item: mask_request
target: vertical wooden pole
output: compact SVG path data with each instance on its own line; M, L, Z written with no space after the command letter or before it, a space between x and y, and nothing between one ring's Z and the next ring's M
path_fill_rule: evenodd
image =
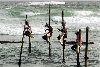
M64 25L64 17L63 19L64 15L64 12L62 10L62 25L64 29L63 23Z
M64 35L62 35L63 37L63 62L65 62L64 54L65 44ZM63 32L61 33L64 33L64 24L63 26L64 22L64 17L63 19L64 15L64 12L62 10L62 20Z
M65 44L63 44L63 62L65 62L64 54ZM63 41L63 43L64 43L64 42Z
M31 53L31 47L30 36L29 37L29 53Z
M26 14L26 18L27 20L27 16Z
M23 45L23 36L22 38L22 42L20 54L20 58L18 63L19 67L21 67L21 57Z
M23 42L23 38L22 36L22 41L21 50L21 54L22 54Z
M88 67L88 60L85 60L85 67Z
M81 29L79 29L79 43L77 45L78 50L77 55L77 66L80 66L79 57L80 49L79 45L80 47L81 37Z
M50 25L50 3L49 5L49 27Z
M49 41L49 58L51 56L51 52L50 45L51 45Z
M24 39L24 34L25 28L24 26L23 37Z
M21 51L20 53L20 58L18 63L19 67L21 67Z
M49 41L49 58L51 55L51 50L50 45L51 45ZM50 28L50 2L49 4L49 26ZM50 33L50 29L49 28L49 33ZM50 41L50 36L49 39Z
M79 57L79 53L77 53L77 66L80 66Z
M86 45L85 56L87 59L88 55L87 57L88 53L88 35L89 27L86 27Z
M86 42L85 55L85 67L88 67L88 58L89 60L88 55L88 35L89 27L87 25L86 30Z

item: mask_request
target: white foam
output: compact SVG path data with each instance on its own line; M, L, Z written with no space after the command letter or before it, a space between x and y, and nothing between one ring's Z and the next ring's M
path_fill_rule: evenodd
M18 24L10 24L0 23L0 34L5 35L22 35L23 33L23 27L25 26ZM32 26L32 34L43 34L44 32L44 30L42 26L36 27L37 26Z
M0 34L11 35L21 35L22 34L22 30L21 32L22 28L20 25L5 24L1 23L3 24L0 24ZM18 27L17 28L17 26L18 26Z
M44 34L45 30L44 31L44 27L40 26L36 27L37 26L32 26L32 33L35 34Z
M12 9L10 8L4 8L7 9Z
M59 22L62 20L62 17L58 16L54 16L50 19L52 19L52 21Z
M100 21L97 20L100 20L100 18L98 17L81 17L75 16L77 17L64 17L64 21L66 22L67 26L72 28L73 29L77 29L82 28L80 29L85 30L86 26L89 26L90 30L100 30ZM56 16L52 17L53 22L61 23L62 19L60 16Z
M29 5L40 5L53 4L57 4L55 5L60 4L65 4L65 2L55 1L52 1L48 2L26 2L28 6Z
M93 12L91 11L74 11L74 15L79 16L85 16L93 14Z
M99 23L98 19L99 21L100 19L99 17L81 17L77 16L75 17L64 17L64 19L66 22L67 23ZM50 19L52 19L52 21L57 22L61 22L62 21L62 17L60 16L54 16Z
M23 12L19 15L22 16L27 16L25 15L31 16L43 14L46 14L44 13L39 13L27 12Z
M56 1L52 1L48 3L53 4L57 4L55 5L60 4L65 4L65 2Z

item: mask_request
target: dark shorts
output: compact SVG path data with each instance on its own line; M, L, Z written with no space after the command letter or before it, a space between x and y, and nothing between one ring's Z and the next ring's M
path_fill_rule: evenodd
M46 40L47 40L47 35L42 36L43 39Z
M24 35L29 36L31 33L29 31L25 31Z

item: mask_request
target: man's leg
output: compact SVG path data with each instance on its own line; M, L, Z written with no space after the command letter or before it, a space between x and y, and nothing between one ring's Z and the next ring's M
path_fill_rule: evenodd
M60 39L60 44L63 45L63 34Z
M50 41L50 33L47 33L47 43L51 42Z

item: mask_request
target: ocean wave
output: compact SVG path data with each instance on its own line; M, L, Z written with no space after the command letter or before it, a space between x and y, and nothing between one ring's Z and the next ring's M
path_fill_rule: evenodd
M99 23L98 19L99 21L100 19L99 17L82 17L78 16L80 17L76 16L77 17L72 16L74 17L64 17L65 22L68 23ZM62 17L60 16L53 16L51 19L52 21L57 22L61 22L62 21Z
M10 24L0 23L0 34L3 35L22 35L23 33L23 28L24 26L23 25L15 24ZM42 26L36 27L37 26L32 26L32 34L43 34L44 32L44 28Z
M61 22L62 18L61 16L54 16L50 18L52 19L51 20L55 22Z
M27 5L40 5L53 4L57 4L55 5L60 4L65 4L65 2L55 1L51 1L49 2L26 2Z
M77 16L87 16L93 14L94 14L93 11L74 11L74 15Z
M43 14L46 14L44 13L39 13L27 12L23 12L19 14L21 15L19 16L27 16L25 15L31 16Z
M65 21L67 26L69 29L69 30L82 29L84 31L85 31L87 26L89 26L89 29L92 31L99 31L100 29L100 23L99 25L100 21L97 20L100 20L100 18L98 17L64 17L64 21ZM62 19L62 17L60 16L54 16L50 19L52 19L52 21L57 23L57 24L61 25Z

